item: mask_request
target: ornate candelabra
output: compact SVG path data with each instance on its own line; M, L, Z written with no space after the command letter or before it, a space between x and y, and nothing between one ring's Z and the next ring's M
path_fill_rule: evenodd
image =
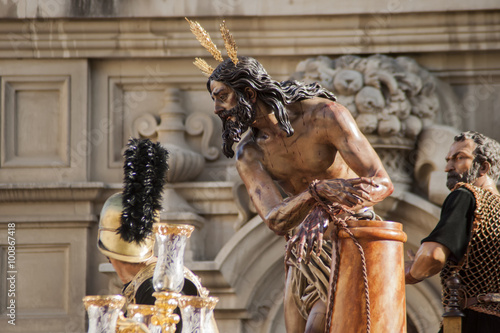
M114 333L120 313L121 308L124 306L126 301L124 297L119 295L107 295L105 296L87 296L83 298L83 302L88 313L89 319L89 326L88 333Z
M127 311L128 319L123 320L118 322L119 330L120 333L136 333L140 332L149 333L159 333L162 331L154 330L154 326L152 323L152 317L156 314L156 310L155 306L150 305L134 304L129 304L127 307Z
M182 333L217 333L213 329L213 310L218 301L218 298L214 297L181 296L178 301L183 321Z
M179 306L183 322L183 332L196 333L218 333L213 314L213 310L218 301L217 297L208 297L205 287L200 292L201 296L183 296L181 292L184 284L184 253L187 241L194 229L194 226L163 223L155 223L153 227L158 253L158 259L153 276L153 285L155 289L153 296L157 299L154 306L130 304L127 308L127 317L124 317L121 311L125 304L125 298L119 295L97 296L86 296L83 300L89 316L89 333L174 333L181 317L173 311Z

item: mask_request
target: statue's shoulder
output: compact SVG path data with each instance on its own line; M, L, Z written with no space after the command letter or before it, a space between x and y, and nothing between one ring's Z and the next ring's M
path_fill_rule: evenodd
M312 121L323 121L321 122L335 121L345 113L349 113L349 111L341 104L335 101L330 100L325 98L318 97L314 97L314 98L303 100L294 104L292 108L290 108L295 117L301 116L299 118L306 119Z
M261 158L262 152L260 148L255 141L251 130L246 133L238 144L236 148L236 159L238 163L244 162L242 163L258 160Z

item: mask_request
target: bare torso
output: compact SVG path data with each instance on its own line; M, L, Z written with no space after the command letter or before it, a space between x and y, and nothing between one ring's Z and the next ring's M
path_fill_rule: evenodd
M311 98L287 106L287 112L294 131L293 135L289 137L279 128L275 115L266 111L265 107L258 106L257 116L252 126L253 131L249 132L240 143L237 150L237 168L242 179L259 214L270 228L278 234L284 234L299 224L314 205L315 201L308 191L308 187L314 179L320 181L316 188L322 199L344 205L350 209L358 209L367 204L371 206L392 193L392 184L380 160L368 141L359 130L349 111L338 103L322 98ZM369 186L348 180L363 177L373 179L377 186ZM288 194L289 198L283 199L277 185Z
M272 179L276 181L284 191L291 195L295 195L307 189L308 185L315 179L331 179L342 178L346 179L357 177L353 170L349 168L335 146L330 142L325 140L323 126L316 126L322 120L321 110L327 105L333 102L317 98L296 103L288 111L295 134L288 138L283 131L277 132L257 129L254 133L249 133L241 143L258 149L259 161ZM339 135L333 129L327 133L331 136Z

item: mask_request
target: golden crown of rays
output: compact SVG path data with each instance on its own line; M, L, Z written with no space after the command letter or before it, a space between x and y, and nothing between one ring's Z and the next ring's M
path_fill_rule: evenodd
M189 22L191 31L202 46L210 52L214 58L220 62L224 61L223 60L221 52L212 40L209 34L198 22L189 20L190 19L184 18ZM220 30L222 38L223 38L226 50L229 57L236 66L238 62L237 53L237 48L233 37L230 33L225 24L225 20L220 25ZM193 64L199 68L205 75L210 76L214 70L206 61L200 58L195 58Z

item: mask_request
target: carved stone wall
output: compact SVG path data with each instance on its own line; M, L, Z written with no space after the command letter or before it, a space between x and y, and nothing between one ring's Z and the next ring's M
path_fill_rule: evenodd
M2 147L0 159L0 181L10 183L44 182L87 181L88 166L86 157L88 148L87 139L88 75L88 62L83 60L73 59L56 62L48 60L3 60L0 66L2 78L1 83Z
M336 59L349 54L365 58L377 53L408 57L442 82L435 90L455 94L456 100L438 96L441 105L446 105L436 119L450 127L420 133L419 153L407 156L415 163L414 177L397 187L395 193L376 208L387 218L402 222L408 235L407 248L415 249L436 223L444 192L433 187L441 181L441 156L455 130L475 129L498 140L500 74L498 37L500 13L494 0L442 2L430 1L350 1L337 6L326 0L312 2L294 1L148 1L46 1L0 0L0 206L0 307L1 320L6 319L6 260L8 223L16 223L17 305L16 326L0 324L4 332L84 332L86 316L80 299L85 295L116 292L116 285L109 283L106 259L96 250L96 224L103 201L122 186L121 154L129 136L139 135L177 146L178 171L167 188L162 220L195 224L186 263L220 301L215 311L221 332L284 332L282 300L284 240L270 232L256 215L232 161L221 155L221 122L214 116L212 102L206 90L206 80L191 63L195 56L208 56L191 34L183 16L197 18L221 46L216 27L224 16L242 54L256 57L276 80L288 79L301 61L321 55ZM409 332L434 332L439 324L441 310L439 281L432 279L420 285L408 287ZM387 163L397 159L388 155Z

